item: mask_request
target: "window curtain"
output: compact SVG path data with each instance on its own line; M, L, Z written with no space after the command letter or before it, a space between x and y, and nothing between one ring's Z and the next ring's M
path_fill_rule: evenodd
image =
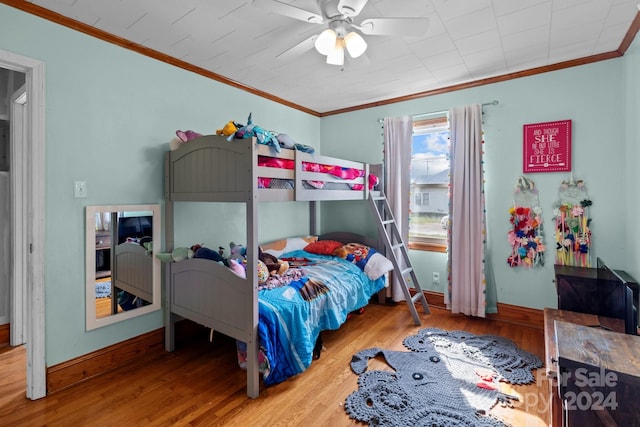
M111 228L111 213L109 212L96 212L95 214L96 230L99 231L109 231Z
M408 245L409 215L409 200L410 176L408 172L410 168L413 130L413 119L408 116L384 118L384 142L385 164L385 194L404 243ZM403 301L405 297L401 286L397 278L392 275L391 288L391 297L393 301ZM398 252L397 259L403 259Z
M486 297L485 258L485 241L486 233L482 136L482 108L480 103L468 106L452 108L449 112L451 145L450 150L450 229L448 247L449 287L446 299L447 306L453 312L485 318Z

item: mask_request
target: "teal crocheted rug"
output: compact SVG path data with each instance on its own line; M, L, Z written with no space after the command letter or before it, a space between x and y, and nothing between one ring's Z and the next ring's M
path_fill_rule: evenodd
M498 403L509 405L518 398L499 392L499 381L515 384L526 384L534 382L533 370L543 366L540 358L519 348L511 340L491 335L478 336L465 331L447 331L435 328L421 329L416 335L406 337L402 344L411 351L397 351L372 348L361 351L352 357L351 366L353 372L359 375L358 389L346 398L345 409L351 418L376 426L506 426L502 421L489 415L489 410ZM383 356L389 366L395 371L367 371L368 360L377 356Z

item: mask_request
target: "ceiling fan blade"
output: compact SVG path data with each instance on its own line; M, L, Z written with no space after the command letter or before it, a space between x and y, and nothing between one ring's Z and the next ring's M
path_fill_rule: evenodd
M368 0L340 0L337 7L338 11L342 14L348 17L354 17L358 15L362 10L366 4L367 4Z
M423 17L425 18L373 18L364 20L360 25L355 27L367 35L388 35L411 36L423 36L427 31L429 22L429 18Z
M368 57L366 53L363 53L363 54L357 57L358 58L353 58L349 55L345 55L345 63L351 65L361 67L365 67L371 65L371 61L369 57Z
M324 22L324 18L320 15L314 12L308 11L277 0L253 0L253 5L261 8L267 11L309 23L321 24Z
M281 53L276 56L277 59L283 60L292 59L314 48L315 41L318 36L317 34L308 38L288 49Z

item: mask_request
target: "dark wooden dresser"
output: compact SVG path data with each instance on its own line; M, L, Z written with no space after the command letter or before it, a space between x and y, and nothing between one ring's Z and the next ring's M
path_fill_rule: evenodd
M608 426L632 427L640 425L640 337L614 331L624 331L624 323L619 319L611 319L589 314L545 308L544 312L546 369L549 380L549 392L551 408L551 426L570 426L587 427Z

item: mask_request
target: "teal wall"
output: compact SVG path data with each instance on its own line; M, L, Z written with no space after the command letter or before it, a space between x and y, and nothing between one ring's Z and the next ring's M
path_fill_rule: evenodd
M634 250L636 260L628 260L626 248L634 244L626 241L628 234L625 225L627 194L638 191L626 182L638 182L634 165L637 160L637 109L628 113L629 105L638 99L637 41L628 58L610 60L514 80L323 118L321 128L324 155L345 155L369 161L378 161L381 155L382 131L378 119L387 116L411 115L446 110L454 106L499 100L499 105L484 107L485 156L487 219L487 276L495 287L498 302L536 308L556 305L553 280L554 248L552 209L560 182L571 177L568 173L545 173L529 174L539 189L545 227L545 239L548 249L544 268L524 270L508 268L506 260L511 250L506 238L509 227L508 209L513 203L512 191L517 178L522 175L522 128L523 124L569 119L573 120L573 171L575 179L585 179L593 205L591 209L593 239L593 256L601 256L612 266L632 271L637 268L638 251ZM431 284L431 273L435 271L446 277L446 254L409 251L423 289L444 291L445 283L437 287ZM346 217L358 230L375 230L373 223L352 220L366 215L366 207L352 206L336 206L332 205L323 210L323 229L339 229ZM625 130L626 121L633 123L634 129ZM625 150L636 152L626 157ZM633 175L627 178L625 168Z
M163 203L163 156L177 129L191 129L211 134L230 120L245 122L249 112L253 112L254 122L265 128L287 133L298 142L319 147L319 119L268 100L160 62L0 4L0 49L45 62L46 143L46 178L45 249L46 326L46 364L50 366L164 326L162 312L158 312L88 332L85 328L85 260L84 205ZM211 246L226 245L232 240L240 243L245 239L243 213L236 205L218 210L210 206L196 208L188 205L177 208L177 215L197 219L188 223L203 226L198 232L188 228L179 243L190 244L204 241ZM308 211L305 204L288 203L286 210L276 204L267 204L261 209L262 241L288 233L301 234L308 231ZM87 181L88 199L73 199L73 183L77 180ZM212 231L217 227L231 232L217 234ZM291 230L281 224L297 224ZM233 230L243 230L237 236Z
M498 99L500 104L485 109L489 277L493 278L499 302L538 308L555 305L553 282L553 251L548 251L546 267L538 270L513 270L506 267L508 215L513 185L521 172L522 124L564 119L573 119L574 177L586 180L592 200L594 255L603 257L613 266L626 269L640 278L640 251L634 246L629 225L640 204L636 196L638 149L639 49L637 40L624 58L320 119L73 31L0 4L0 49L43 61L46 65L46 236L46 354L48 367L163 326L161 312L154 313L89 332L84 331L84 205L163 203L163 155L176 129L191 129L211 134L229 120L244 121L251 110L255 124L290 135L298 142L321 148L323 154L375 163L382 161L382 130L377 118L445 110L455 106ZM214 247L244 240L243 210L236 205L206 206L186 203L177 205L176 244L185 246L199 241ZM266 203L260 206L260 241L307 233L308 215L306 203ZM360 202L322 203L322 231L345 229L375 235L375 227L366 206ZM546 241L552 247L551 207L556 199L558 184L569 174L535 174L531 176L539 188L547 226ZM432 270L446 277L445 254L411 251L423 288L444 291L429 284ZM87 180L88 199L73 199L73 181Z

